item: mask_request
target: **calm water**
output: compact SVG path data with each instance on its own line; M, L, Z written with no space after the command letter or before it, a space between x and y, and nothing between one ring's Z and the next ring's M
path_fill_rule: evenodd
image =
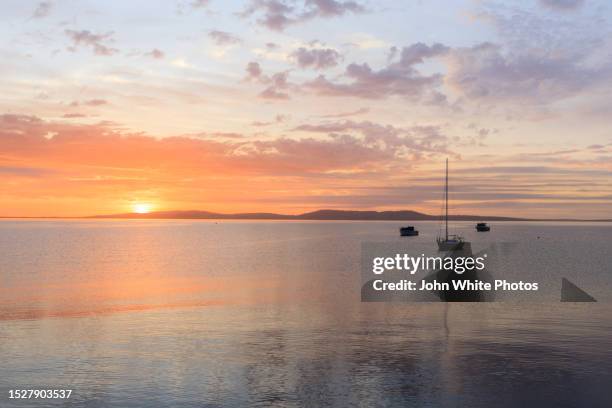
M489 407L493 406L612 407L612 224L494 223L490 234L475 234L472 222L457 225L477 251L501 241L518 243L511 266L500 260L497 272L526 274L543 283L543 297L537 300L520 298L489 304L395 303L360 303L360 250L362 242L397 240L397 222L325 222L57 221L0 221L0 407L59 406L177 407L264 406L292 407L361 406ZM73 388L73 397L68 401L8 400L8 390L18 388ZM567 277L594 296L599 303L570 304L557 301L561 277ZM415 223L422 234L413 242L432 243L438 227L435 223Z

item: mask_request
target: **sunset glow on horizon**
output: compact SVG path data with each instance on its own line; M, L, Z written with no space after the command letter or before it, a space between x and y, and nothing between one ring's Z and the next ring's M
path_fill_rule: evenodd
M141 214L145 214L150 213L152 209L152 205L148 203L136 203L132 205L132 209L134 213Z
M611 6L605 2L558 1L506 2L439 1L410 3L385 1L203 1L131 2L8 1L5 5L1 19L0 116L0 216L83 216L132 212L141 214L163 210L201 210L224 213L261 212L296 214L319 209L374 210L413 210L437 215L440 209L445 158L450 160L453 213L541 218L612 218L612 125L609 120L609 102L612 89Z

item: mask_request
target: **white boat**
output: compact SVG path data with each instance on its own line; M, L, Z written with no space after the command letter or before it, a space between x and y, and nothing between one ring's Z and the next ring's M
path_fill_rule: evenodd
M439 251L448 251L459 250L463 248L465 242L463 238L457 235L449 235L448 224L448 203L449 199L448 190L448 157L446 160L445 185L445 217L444 215L445 223L445 232L444 236L439 235L436 240L437 242Z

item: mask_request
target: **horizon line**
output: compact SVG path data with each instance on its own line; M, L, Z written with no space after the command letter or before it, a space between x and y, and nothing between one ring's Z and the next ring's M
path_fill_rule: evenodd
M221 220L272 220L295 221L303 220L322 221L415 221L437 221L442 217L412 210L354 210L332 209L319 209L296 214L286 214L270 212L249 212L223 213L204 210L163 210L144 213L129 212L125 213L106 214L75 216L6 216L0 215L0 219L198 219ZM499 221L535 221L600 222L612 222L612 218L589 219L569 218L531 218L491 215L455 214L457 215L449 215L449 219L455 221L482 221L486 220Z

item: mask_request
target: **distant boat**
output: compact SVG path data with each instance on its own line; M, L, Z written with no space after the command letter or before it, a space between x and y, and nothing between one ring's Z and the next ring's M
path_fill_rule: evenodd
M476 226L476 230L479 232L485 232L490 231L490 226L489 226L485 223L477 223Z
M415 230L414 226L407 226L405 227L400 227L400 235L403 236L418 236L419 234L418 230Z
M464 242L463 238L457 235L449 235L448 226L448 203L449 199L448 188L448 157L446 160L445 185L445 233L444 237L438 236L436 240L438 245L439 251L448 251L459 250L463 248L465 242Z

